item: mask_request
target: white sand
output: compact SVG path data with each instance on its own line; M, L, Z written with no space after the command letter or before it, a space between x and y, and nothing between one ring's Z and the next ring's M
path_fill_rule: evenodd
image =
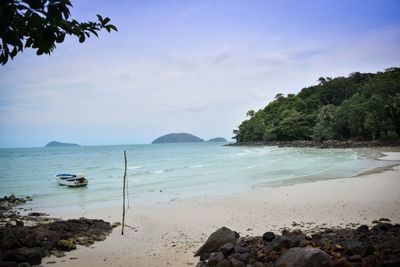
M123 237L120 233L121 227L116 228L105 241L95 243L93 247L80 247L76 250L68 253L66 257L60 258L51 257L43 259L44 264L50 261L58 262L50 266L188 266L196 264L198 259L193 257L194 252L211 233L220 227L225 226L237 231L242 235L261 235L267 230L279 231L283 227L291 227L292 222L302 223L303 229L313 227L313 223L330 225L345 226L349 223L371 224L372 220L384 217L400 223L400 166L387 171L353 178L330 180L272 188L258 188L246 193L183 200L177 199L168 203L147 205L132 205L126 216L127 226ZM71 214L66 217L77 217L100 218L112 222L121 220L121 209L117 207L86 211L85 214ZM391 152L381 159L388 160L400 160L400 152Z

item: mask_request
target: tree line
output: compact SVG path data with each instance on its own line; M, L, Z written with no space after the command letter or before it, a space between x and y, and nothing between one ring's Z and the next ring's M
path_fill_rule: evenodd
M237 142L287 141L298 140L314 140L321 141L333 139L338 140L346 140L350 139L363 140L391 139L400 137L400 68L389 68L382 72L372 73L353 72L347 77L339 77L335 78L323 77L318 79L319 84L304 88L296 95L291 93L286 96L279 94L264 108L257 111L251 110L247 112L247 117L233 133Z

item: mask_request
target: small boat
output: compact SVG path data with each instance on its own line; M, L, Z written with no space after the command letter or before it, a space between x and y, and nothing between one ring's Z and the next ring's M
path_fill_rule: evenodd
M75 187L85 186L88 184L88 180L85 178L83 174L73 175L75 174L56 174L55 177L60 185L64 186Z

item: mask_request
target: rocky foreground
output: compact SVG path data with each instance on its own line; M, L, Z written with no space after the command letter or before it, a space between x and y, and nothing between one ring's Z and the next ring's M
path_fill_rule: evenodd
M42 263L42 258L51 255L59 257L65 256L64 252L76 249L76 245L82 245L89 246L96 241L104 240L111 231L112 227L109 222L101 220L81 218L79 219L63 220L51 218L46 218L47 214L35 212L32 212L24 216L19 214L14 208L19 205L31 200L30 198L17 198L13 195L9 197L0 198L0 267L7 266L23 266L38 265Z
M362 225L355 229L345 228L319 228L322 230L304 234L299 228L292 231L285 229L279 236L272 232L265 232L263 236L249 237L241 237L235 232L225 227L221 228L212 234L195 255L200 257L197 267L215 266L222 267L254 267L277 266L295 267L320 266L344 266L400 266L400 224L392 224L389 219L383 218L375 222L373 227Z

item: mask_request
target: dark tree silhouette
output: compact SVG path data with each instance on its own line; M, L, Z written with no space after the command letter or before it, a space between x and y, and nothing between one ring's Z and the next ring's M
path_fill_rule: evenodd
M31 48L35 49L37 55L50 54L56 47L56 43L62 43L67 35L76 36L82 44L87 38L93 35L98 36L98 32L103 29L109 32L112 30L117 31L117 28L110 23L110 18L97 15L97 21L81 22L70 18L70 8L72 5L69 0L0 0L0 63L4 65L8 62L9 58L13 59L16 55L24 50L24 48Z

